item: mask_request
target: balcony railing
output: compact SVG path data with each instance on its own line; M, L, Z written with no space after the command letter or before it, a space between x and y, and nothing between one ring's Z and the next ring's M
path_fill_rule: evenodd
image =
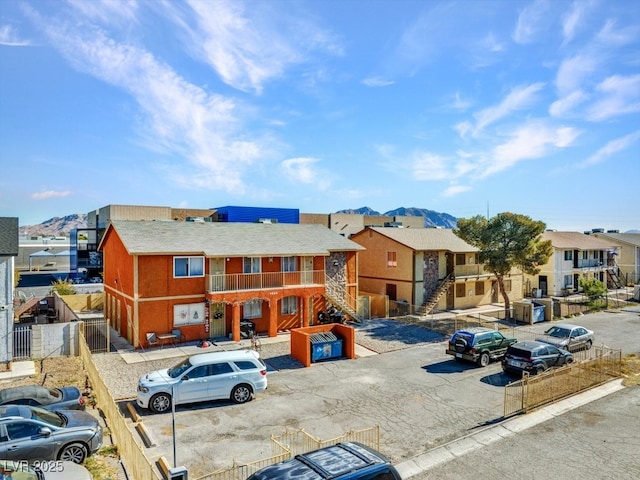
M492 274L484 270L483 265L479 264L472 264L468 265L456 265L454 268L455 278L467 277L476 276L474 277L483 276L489 276Z
M601 267L603 266L603 262L601 260L597 259L578 259L577 266L579 268L586 268Z
M313 271L275 272L246 274L221 274L207 275L207 291L214 292L253 290L290 287L305 285L324 285L325 274L324 270L315 270Z

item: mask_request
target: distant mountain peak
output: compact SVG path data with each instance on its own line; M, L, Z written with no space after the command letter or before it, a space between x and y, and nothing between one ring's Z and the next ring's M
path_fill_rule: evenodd
M409 207L410 208L400 207L382 214L366 206L358 209L353 209L341 210L335 213L373 215L396 216L420 216L424 217L424 223L425 227L432 227L455 228L457 225L457 218L447 213L442 213L423 208Z
M35 225L19 226L19 234L23 236L69 236L71 231L74 229L87 227L87 214L73 214L62 217L54 217L43 222L41 224Z

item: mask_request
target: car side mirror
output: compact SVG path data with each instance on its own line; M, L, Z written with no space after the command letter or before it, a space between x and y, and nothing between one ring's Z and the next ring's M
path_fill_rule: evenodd
M39 434L40 436L47 437L51 436L52 432L52 430L48 427L42 427L41 429L40 427Z

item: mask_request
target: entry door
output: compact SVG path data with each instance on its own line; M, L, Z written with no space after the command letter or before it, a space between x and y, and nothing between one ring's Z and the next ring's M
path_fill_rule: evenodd
M539 290L541 291L541 295L543 296L547 296L548 294L547 290L548 290L547 276L546 275L543 275L539 276Z
M226 334L225 304L220 302L210 303L210 330L210 337L214 338L227 336Z
M386 284L386 294L391 301L396 301L397 299L397 285L393 284Z
M301 266L302 266L301 271L302 271L301 278L301 284L306 285L313 283L313 257L307 256L302 257Z

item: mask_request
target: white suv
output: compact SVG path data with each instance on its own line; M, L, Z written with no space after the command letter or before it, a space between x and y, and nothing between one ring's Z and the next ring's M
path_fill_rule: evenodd
M267 368L257 352L252 350L215 352L193 355L171 368L152 372L140 377L137 389L137 405L157 413L166 412L171 406L172 396L175 405L221 399L229 399L235 403L243 403L251 400L254 393L267 390Z

